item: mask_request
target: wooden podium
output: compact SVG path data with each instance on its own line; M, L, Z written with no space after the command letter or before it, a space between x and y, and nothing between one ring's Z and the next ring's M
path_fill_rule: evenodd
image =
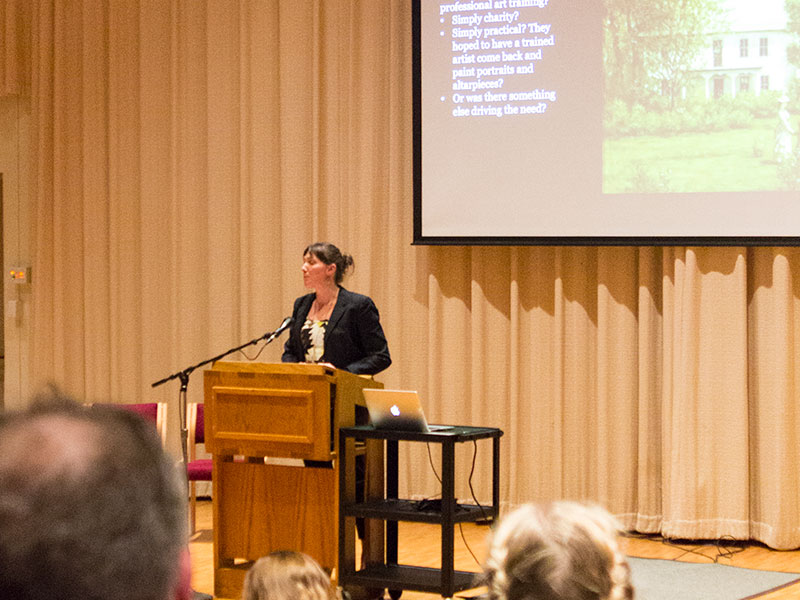
M319 365L284 363L279 364L216 362L204 375L206 449L213 455L213 532L215 597L240 598L245 573L253 561L275 550L289 549L304 552L338 575L338 468L339 428L355 425L355 406L364 404L362 389L384 386L370 378ZM383 495L383 448L370 442L367 447L367 495ZM382 532L368 526L365 550L370 558L383 548ZM348 481L356 480L351 460L345 474ZM303 466L303 461L288 459L323 462L317 466Z

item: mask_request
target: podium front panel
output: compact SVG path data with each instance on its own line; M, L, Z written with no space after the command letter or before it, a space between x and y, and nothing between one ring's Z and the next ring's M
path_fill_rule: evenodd
M219 462L221 477L227 482L225 503L220 511L218 525L226 534L220 541L220 555L252 562L276 549L293 549L307 553L325 567L331 569L336 567L337 497L332 492L337 487L336 472L333 468L298 467L232 462ZM333 535L322 535L328 531Z
M220 455L269 456L323 460L331 460L331 402L335 400L335 388L326 376L313 376L293 374L275 374L259 372L207 371L206 376L206 445L209 452Z

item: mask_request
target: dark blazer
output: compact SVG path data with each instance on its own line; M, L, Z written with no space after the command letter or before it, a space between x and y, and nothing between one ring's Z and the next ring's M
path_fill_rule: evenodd
M387 368L391 363L388 347L379 319L379 313L373 301L367 296L351 292L340 287L337 301L328 321L325 335L324 350L321 362L329 362L338 368L359 374L375 374ZM316 294L311 293L297 299L294 304L293 319L288 339L285 344L282 362L303 362L305 358L300 333Z

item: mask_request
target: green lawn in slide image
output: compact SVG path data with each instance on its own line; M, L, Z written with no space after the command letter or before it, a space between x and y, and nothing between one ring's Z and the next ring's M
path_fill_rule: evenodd
M774 155L775 119L754 119L750 128L706 133L685 133L668 136L636 136L605 140L603 152L603 193L679 192L719 192L775 190L785 187L779 177L779 167Z

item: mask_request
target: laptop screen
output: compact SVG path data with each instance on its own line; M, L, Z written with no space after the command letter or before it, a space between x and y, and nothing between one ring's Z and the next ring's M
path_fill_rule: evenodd
M426 419L422 409L419 397L416 391L406 390L364 389L364 395L371 422L376 429L386 429L391 430L425 432L429 431Z
M428 425L417 391L407 390L363 389L364 396L372 425L377 429L401 431L424 432L442 431L452 429L452 426L438 425Z

